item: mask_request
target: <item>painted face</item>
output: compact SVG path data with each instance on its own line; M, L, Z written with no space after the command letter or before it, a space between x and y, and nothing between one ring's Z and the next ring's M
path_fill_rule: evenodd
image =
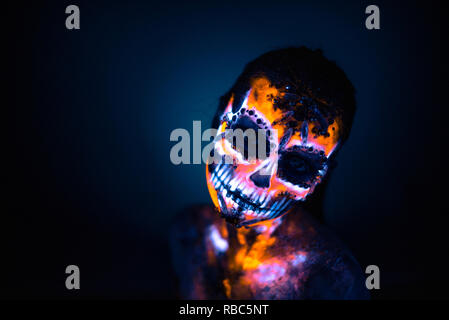
M229 102L222 116L214 146L214 151L223 161L208 164L206 170L208 188L214 203L224 218L238 226L249 225L262 221L276 218L288 212L296 202L305 200L308 195L312 193L325 175L328 168L328 159L339 144L340 117L336 116L331 117L321 112L316 103L306 97L300 97L288 92L288 87L280 89L275 87L264 77L253 79L251 87L239 109L232 111L233 97ZM226 134L231 128L235 132L238 128L244 132L250 128L258 133L257 138L248 137L247 141L242 145L235 144L232 139L227 139ZM250 145L254 146L258 156L254 157L248 151Z

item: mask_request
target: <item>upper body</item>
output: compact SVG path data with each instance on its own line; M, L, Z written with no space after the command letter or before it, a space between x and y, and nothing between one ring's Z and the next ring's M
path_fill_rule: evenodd
M228 92L220 99L212 127L217 129L206 167L207 186L215 207L197 206L184 211L177 220L172 236L173 259L180 286L180 296L185 298L280 299L355 299L368 297L361 269L349 251L326 229L301 208L311 203L311 195L322 201L317 195L317 187L323 189L324 183L335 164L335 157L349 135L355 111L355 89L343 71L333 62L325 58L320 50L299 47L275 50L262 55L249 63Z
M172 256L179 284L179 294L181 298L194 299L363 299L369 298L361 268L352 255L332 233L305 212L300 209L281 218L247 228L236 228L219 217L212 206L196 206L188 209L181 214L172 231Z

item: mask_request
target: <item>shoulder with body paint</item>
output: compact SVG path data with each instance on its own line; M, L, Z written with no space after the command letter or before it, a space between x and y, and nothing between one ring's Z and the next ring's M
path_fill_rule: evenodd
M171 234L173 264L178 278L180 295L185 298L210 299L232 298L237 299L365 299L369 297L364 285L364 277L361 268L351 253L336 236L309 214L299 208L280 219L263 223L247 228L236 228L220 218L212 206L191 206L179 214Z

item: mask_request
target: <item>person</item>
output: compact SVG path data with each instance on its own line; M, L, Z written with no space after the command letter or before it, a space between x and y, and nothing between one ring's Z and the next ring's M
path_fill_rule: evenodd
M356 108L354 87L343 72L335 63L325 58L321 50L312 50L304 47L275 50L264 54L248 64L231 89L221 99L212 125L219 130L206 169L207 185L214 205L197 205L187 208L177 216L170 235L173 265L177 277L179 298L195 299L369 299L364 276L357 261L345 245L324 225L322 208L327 180L335 164L336 155L348 137Z

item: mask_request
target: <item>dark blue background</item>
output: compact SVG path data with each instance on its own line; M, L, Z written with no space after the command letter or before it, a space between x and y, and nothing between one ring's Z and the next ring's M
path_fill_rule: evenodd
M434 297L443 295L444 264L447 260L445 222L437 214L445 211L435 199L444 194L436 185L442 178L444 142L438 112L447 106L442 79L442 31L441 8L433 2L333 1L176 2L122 1L60 1L18 5L7 11L11 19L9 30L13 55L9 61L13 97L9 103L14 115L8 135L13 144L12 162L7 168L6 184L8 189L6 215L15 219L8 241L11 252L9 278L11 285L1 294L16 297L174 297L167 241L168 230L175 213L190 204L210 201L205 182L203 165L173 165L170 161L170 132L178 127L192 131L192 121L201 119L204 129L209 127L220 96L229 89L247 62L272 49L301 45L323 49L325 56L336 61L356 87L358 108L350 138L339 155L339 165L331 178L326 201L326 221L351 248L363 267L374 263L382 269L381 289L372 297ZM65 268L69 264L79 265L82 276L82 291L70 292L64 288ZM382 30L369 31L364 27L365 7L370 4L380 5ZM78 4L81 11L81 30L65 30L65 6Z

